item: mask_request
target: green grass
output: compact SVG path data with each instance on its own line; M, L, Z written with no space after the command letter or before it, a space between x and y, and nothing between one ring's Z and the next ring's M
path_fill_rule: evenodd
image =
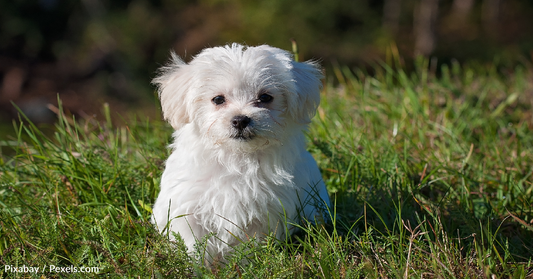
M309 148L317 160L336 206L334 223L325 227L303 226L303 230L287 241L269 238L265 243L244 243L225 264L209 269L189 259L182 243L172 243L158 234L149 222L150 209L156 195L172 129L160 121L129 120L126 127L112 127L110 118L104 123L77 121L60 113L55 134L47 136L31 123L15 125L16 137L3 139L0 168L0 277L61 278L68 274L50 272L31 274L5 272L5 265L35 267L99 267L99 273L69 273L71 277L185 278L199 276L210 278L477 278L503 277L522 278L533 276L533 71L526 65L509 71L500 71L494 65L442 66L438 79L430 70L428 61L420 59L412 73L406 73L394 63L375 65L372 74L340 67L328 74L321 107L309 131Z

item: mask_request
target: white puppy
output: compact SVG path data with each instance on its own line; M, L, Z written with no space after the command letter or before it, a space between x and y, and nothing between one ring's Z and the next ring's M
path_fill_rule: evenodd
M263 237L271 232L279 239L298 222L326 218L329 204L328 194L315 161L306 150L303 132L315 113L320 100L321 72L318 66L313 62L300 63L293 61L289 52L269 46L247 47L235 44L229 46L205 49L188 64L173 54L171 61L154 81L158 86L164 117L175 129L172 153L167 160L161 183L161 191L154 205L152 220L161 232L175 231L182 237L190 252L194 251L196 243L205 240L201 253L206 253L212 257L220 257L229 252L232 246L254 237Z

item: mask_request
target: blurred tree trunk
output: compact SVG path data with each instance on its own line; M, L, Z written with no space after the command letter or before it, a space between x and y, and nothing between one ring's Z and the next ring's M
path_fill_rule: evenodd
M466 22L471 12L474 5L474 0L454 0L453 4L452 13L456 20L460 22L461 24Z
M489 36L493 38L497 36L498 24L499 13L500 7L500 0L484 0L483 3L482 10L483 22L485 31Z
M439 0L420 0L414 12L414 24L415 46L414 52L415 56L420 55L426 56L430 55L433 51L435 47L435 42L436 38L435 33L435 26L438 14L438 8Z
M26 72L21 68L15 67L10 69L5 72L0 92L0 103L8 103L11 101L15 101L19 96L22 91L23 86L25 79Z
M400 14L401 14L401 0L385 0L384 4L383 17L383 28L389 32L393 35L397 34L398 30Z

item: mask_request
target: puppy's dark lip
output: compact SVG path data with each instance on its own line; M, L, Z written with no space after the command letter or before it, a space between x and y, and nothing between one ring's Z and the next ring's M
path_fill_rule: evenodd
M249 141L253 139L253 136L236 135L237 136L235 136L230 137L236 140L243 141Z

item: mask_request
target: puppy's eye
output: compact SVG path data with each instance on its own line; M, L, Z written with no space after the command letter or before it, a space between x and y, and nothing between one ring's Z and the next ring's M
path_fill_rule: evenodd
M215 97L212 99L212 102L216 105L220 105L224 103L226 102L224 101L226 101L224 96L220 95Z
M268 103L272 101L273 99L273 97L271 95L264 93L259 96L258 101L262 103Z

